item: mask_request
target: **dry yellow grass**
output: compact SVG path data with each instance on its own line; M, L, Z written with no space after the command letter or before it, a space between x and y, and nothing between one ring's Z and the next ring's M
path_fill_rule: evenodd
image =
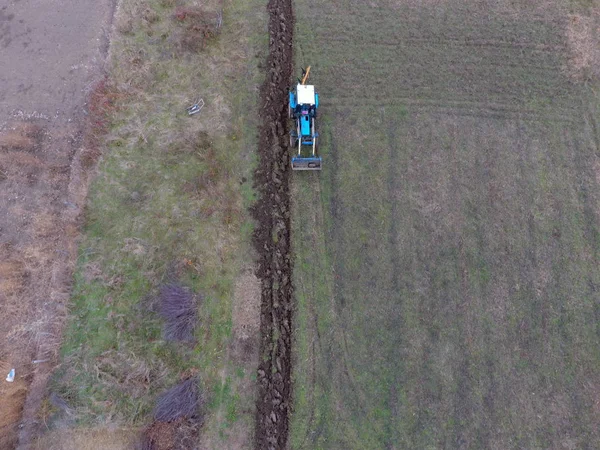
M18 293L23 288L24 265L22 262L12 259L7 259L0 262L0 298L11 296Z
M246 339L257 336L260 324L260 286L259 281L252 272L241 275L237 281L235 286L233 306L233 328L234 336L239 339Z
M15 445L16 439L16 427L20 418L24 400L27 392L26 383L17 377L14 382L10 383L6 382L5 378L12 367L8 362L0 361L0 410L3 412L0 415L0 448L4 449L11 448Z
M128 450L133 448L140 432L136 429L96 429L54 430L45 434L37 439L31 449L36 450L96 450L100 449L105 450Z
M36 270L44 267L48 269L53 257L51 247L46 243L36 243L24 247L22 251L22 256L27 268L31 270Z
M569 76L576 81L588 81L593 78L596 79L600 74L600 41L598 37L600 29L598 22L597 14L588 17L574 14L569 16L569 20L567 30L567 41L570 52L569 59L569 64L566 70Z
M34 233L36 237L41 238L47 238L56 233L56 232L60 227L61 229L58 219L55 215L48 212L41 212L34 217L33 224Z
M44 164L39 158L24 151L9 151L11 152L0 153L0 163L3 167L7 167L7 172L11 166L23 167L34 168L32 169L40 168L44 166Z
M0 246L0 303L2 310L2 320L0 324L0 340L6 340L6 333L10 331L14 324L18 321L17 317L23 313L23 308L18 296L23 290L25 281L26 267L23 261L7 246ZM5 381L6 376L14 364L18 365L18 361L10 360L8 354L2 353L9 361L0 361L0 412L0 449L13 448L17 440L16 426L19 422L27 390L27 384L23 379L18 377L11 384Z
M38 143L41 136L41 128L34 124L26 122L18 122L10 126L8 130L0 133L0 149L7 149L29 151L33 150Z
M0 135L0 148L7 149L15 149L28 150L33 148L35 142L32 138L20 134L15 132L8 132Z

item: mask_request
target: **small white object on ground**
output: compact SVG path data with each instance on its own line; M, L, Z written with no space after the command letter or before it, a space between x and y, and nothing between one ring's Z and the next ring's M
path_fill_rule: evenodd
M204 100L201 98L199 98L198 101L186 109L188 113L189 116L199 113L204 106Z
M12 368L6 378L6 381L9 382L13 382L14 380L15 374L15 370L13 367L13 370Z

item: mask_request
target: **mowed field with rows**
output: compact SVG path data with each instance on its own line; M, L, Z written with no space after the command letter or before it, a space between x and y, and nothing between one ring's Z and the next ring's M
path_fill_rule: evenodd
M556 448L589 449L600 447L600 379L599 152L595 6L594 2L432 0L428 1L296 0L296 66L312 65L311 80L319 90L321 103L319 119L324 170L320 173L297 173L293 179L296 312L295 328L294 409L290 446L295 449L476 449Z

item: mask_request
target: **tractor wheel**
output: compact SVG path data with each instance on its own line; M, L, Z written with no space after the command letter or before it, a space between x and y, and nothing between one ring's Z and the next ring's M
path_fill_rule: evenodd
M293 112L291 106L292 105L288 103L288 118L291 119L293 118Z

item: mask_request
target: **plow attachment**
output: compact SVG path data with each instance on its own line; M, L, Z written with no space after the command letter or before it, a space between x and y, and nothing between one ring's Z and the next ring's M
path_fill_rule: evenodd
M317 156L313 157L302 157L296 156L292 158L292 170L321 170L322 158Z

